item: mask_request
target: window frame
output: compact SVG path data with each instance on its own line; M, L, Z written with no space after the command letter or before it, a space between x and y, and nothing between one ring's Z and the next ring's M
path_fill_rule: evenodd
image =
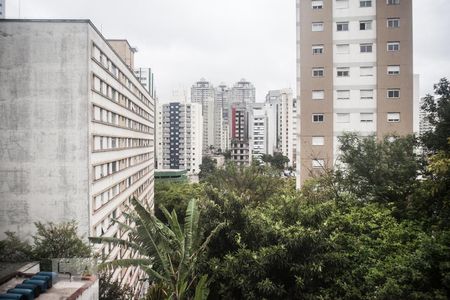
M373 4L372 0L360 0L359 3L360 1L360 6L358 7L363 8L367 8L372 7L372 3ZM362 5L362 3L367 3L371 4L367 6L368 5Z
M360 123L373 123L374 121L374 113L366 113L368 112L364 113L363 112L361 113L360 114ZM364 120L363 115L369 116L370 114L371 118L365 118Z
M336 70L336 76L340 78L350 77L350 67L337 67ZM342 73L341 74L341 75L338 74Z
M360 53L373 53L373 43L361 43L360 46ZM364 51L362 50L364 49L367 51ZM366 50L371 50L369 51Z
M400 18L396 17L394 18L388 18L387 21L387 28L395 29L396 28L400 28L401 24L400 23ZM392 25L398 25L396 26L390 26Z
M311 28L312 32L323 32L324 30L324 22L312 22L311 25L312 23L311 27L312 26ZM320 30L315 30L316 27L316 29L318 28L317 25L320 25Z
M390 88L392 89L387 89L387 93L386 95L387 99L399 99L401 96L400 89L398 88ZM391 93L393 93L391 98L390 92ZM399 96L395 96L396 93Z
M387 68L387 75L394 76L400 75L401 71L400 65L388 65ZM395 68L393 67L398 68L398 71L390 71L390 68Z
M400 41L388 41L387 44L387 51L390 52L399 52L400 50ZM394 49L392 50L390 49L390 46L397 47L397 49L392 48Z
M323 9L324 3L324 1L322 0L312 0L311 2L311 6L313 10L319 10ZM315 3L319 3L317 4L315 6Z
M350 22L347 21L343 22L336 22L336 31L339 32L348 32L350 28L349 23ZM342 26L341 29L340 31L339 29L340 27L338 26ZM345 26L346 24L346 28Z
M312 77L315 78L323 78L325 75L324 68L322 67L314 67L316 68L312 68ZM315 75L316 70L317 72L320 71L322 72L322 75Z
M324 136L312 136L311 141L311 145L314 146L324 146L325 144L325 140ZM318 141L320 142L317 142Z
M324 113L313 113L312 116L312 123L324 123ZM320 117L322 118L321 122L320 120L315 121L314 118L316 117Z
M390 123L399 123L401 119L401 115L400 112L388 112L387 115L387 122ZM393 114L397 114L398 116L398 118L390 118L390 114L392 116Z
M315 44L313 45L312 46L312 55L322 55L324 52L324 45L322 44ZM316 50L319 50L317 53Z
M360 21L359 22L359 30L362 31L368 31L373 29L373 20L362 20ZM363 29L361 28L362 26L363 24L365 28Z

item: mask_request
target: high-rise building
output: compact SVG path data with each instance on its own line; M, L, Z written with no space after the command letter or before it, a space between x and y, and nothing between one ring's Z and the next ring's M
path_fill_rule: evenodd
M433 130L433 125L431 125L428 119L428 114L424 109L423 111L422 106L424 103L424 99L423 97L420 101L420 105L419 120L419 134L422 135L425 133Z
M202 105L203 121L203 152L206 153L210 147L215 145L215 139L214 141L215 131L215 107L214 102L215 94L215 90L213 86L210 82L203 78L202 78L191 87L191 103L199 103Z
M6 9L5 4L6 6L6 1L4 0L0 0L0 19L4 19L5 17Z
M230 114L230 122L231 142L230 140L231 161L235 162L238 165L243 166L247 166L251 164L252 160L252 148L250 132L251 128L250 123L252 119L251 114L251 109L249 109L249 106L244 103L236 103L231 105Z
M289 159L288 166L294 167L296 166L297 132L297 101L293 97L292 89L270 90L266 97L265 108L267 113L268 123L267 144L268 154L273 155L274 151L281 153Z
M256 93L255 88L252 83L244 79L242 79L234 85L231 90L231 94L229 102L230 102L230 105L236 103L243 103L247 105L253 104L255 101L256 97Z
M268 128L267 115L264 103L254 103L252 106L252 111L251 118L252 116L251 125L252 154L255 159L259 158L264 154L268 154L267 143L267 130Z
M200 170L199 167L202 162L203 135L202 134L203 128L202 105L199 103L172 102L158 106L158 115L160 116L158 132L161 132L157 141L159 150L157 150L158 156L158 164L157 166L159 170L186 170L191 174L198 174Z
M0 21L0 29L4 34L0 47L0 78L2 78L0 120L0 181L3 187L0 196L0 237L7 231L17 232L20 238L29 238L35 231L34 222L51 222L58 223L71 220L77 220L79 233L85 236L123 237L123 233L111 222L113 218L124 221L124 214L133 196L149 208L153 207L154 141L154 100L133 74L132 69L107 41L89 20L19 20L5 19ZM114 278L133 284L138 297L142 287L143 272L133 267L116 270ZM96 250L110 259L137 257L135 253L106 244L97 246Z
M230 144L229 121L230 99L231 94L229 88L222 82L215 90L215 149L227 150Z
M412 0L342 0L336 1L312 0L297 0L297 36L298 42L297 85L300 119L300 156L298 185L314 173L333 166L338 154L338 139L344 132L355 132L362 136L375 135L379 137L393 133L404 135L413 132L413 61L412 38Z
M142 85L146 88L150 95L154 98L156 98L156 92L154 84L154 73L153 73L151 68L135 68L134 71L135 75L139 80Z

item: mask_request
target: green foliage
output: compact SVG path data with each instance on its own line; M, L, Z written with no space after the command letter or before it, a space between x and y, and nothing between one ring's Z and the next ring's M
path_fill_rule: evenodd
M38 232L33 236L34 242L33 252L35 257L39 259L65 258L88 257L91 255L91 248L85 244L82 239L77 236L77 225L75 221L65 222L66 223L56 224L50 222L45 224L40 222L35 223Z
M14 232L5 232L6 239L0 241L0 262L23 262L32 260L33 255L32 251L32 247L26 242L21 241Z
M202 163L200 166L199 179L202 180L206 179L209 176L214 173L217 168L217 161L209 156L204 156L202 159Z
M450 152L450 145L447 140L450 136L450 83L446 78L442 78L439 83L434 86L435 95L427 95L424 99L424 103L422 108L427 114L427 119L434 128L428 132L425 133L421 138L426 148L433 152L441 151Z
M268 154L263 154L261 158L261 160L265 163L269 164L274 168L277 170L281 171L285 170L287 163L289 163L289 158L278 152L275 152L273 156Z
M133 291L131 287L112 280L112 272L98 272L99 282L99 300L108 300L112 299L123 300L129 300L133 299Z
M139 201L133 198L134 211L127 215L129 222L136 223L135 227L131 227L124 223L116 221L121 229L128 232L129 239L123 239L103 237L89 238L93 243L102 243L106 242L123 247L127 247L138 252L141 258L131 259L121 259L103 263L99 268L108 268L138 266L147 273L150 281L164 289L170 299L189 299L194 292L196 284L200 294L207 294L204 290L206 286L203 280L194 272L198 257L204 252L211 239L220 229L221 225L215 227L205 239L202 235L202 230L199 224L200 214L195 200L191 200L187 207L183 227L179 222L175 211L169 212L163 206L161 209L167 221L168 226L143 207Z
M349 134L340 138L342 154L340 156L340 161L346 165L339 171L343 178L341 183L345 184L346 188L360 198L384 203L388 203L402 199L413 193L416 186L416 181L421 165L413 149L417 146L415 138L411 136L402 138L398 137L391 141L388 137L379 142L373 137L361 138L353 134Z

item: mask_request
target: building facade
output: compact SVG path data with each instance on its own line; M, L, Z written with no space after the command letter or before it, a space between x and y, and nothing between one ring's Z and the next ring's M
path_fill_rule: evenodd
M248 105L255 103L256 95L256 90L253 84L245 79L242 79L239 81L232 87L231 92L230 101L229 99L230 105L236 103L242 103Z
M231 155L231 161L235 162L238 166L247 166L251 164L252 160L252 144L250 132L251 128L250 123L252 119L251 115L251 111L248 106L244 103L236 103L231 105L230 114L231 112L230 119L231 143L230 147Z
M213 86L210 82L203 78L194 84L191 88L191 103L199 103L202 105L203 121L203 150L206 154L210 147L215 145L215 139L214 141L215 131L215 107L214 103L215 95L215 90Z
M158 109L161 120L160 138L157 153L161 153L158 159L158 170L186 170L190 174L198 174L200 170L199 168L202 162L203 135L202 134L203 128L202 105L199 103L173 102L161 105Z
M134 71L136 77L137 77L144 88L146 88L152 98L156 99L156 91L154 81L154 73L153 73L151 68L135 68Z
M252 118L251 123L251 127L250 132L251 130L252 148L252 154L254 159L258 159L264 154L268 154L267 134L268 126L269 125L267 121L268 120L266 111L264 103L255 103L252 107L252 112L251 116Z
M299 103L300 122L299 126L300 134L299 146L300 150L298 185L314 173L333 166L339 155L338 137L347 132L355 132L362 136L373 135L380 137L393 133L402 135L412 133L413 129L413 66L412 33L412 0L341 0L337 1L309 0L297 0L297 87Z
M214 145L216 149L220 149L224 151L228 150L230 143L229 119L230 103L231 92L229 87L222 82L215 90L215 145Z
M4 19L6 16L5 17L6 11L6 6L5 8L6 2L5 0L0 0L0 19Z
M111 223L112 219L122 220L132 197L136 198L149 208L153 208L154 140L154 100L133 74L132 69L89 20L0 20L0 30L6 34L0 46L0 76L2 80L0 118L0 181L3 187L0 196L0 236L6 231L14 231L22 238L29 238L35 231L33 222L50 222L59 223L71 220L77 220L79 233L85 237L91 236L124 237L124 233ZM119 280L134 284L136 293L142 290L143 283L139 280L143 275L139 269L131 267L117 270L114 276ZM106 244L97 246L96 250L109 259L136 257L135 253Z

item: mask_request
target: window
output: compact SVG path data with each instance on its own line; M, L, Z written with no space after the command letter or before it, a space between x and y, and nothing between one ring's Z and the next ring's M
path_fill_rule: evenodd
M324 114L314 114L313 113L312 118L313 123L320 123L324 122Z
M366 20L364 21L360 21L360 30L371 30L372 28L372 21L370 20Z
M363 123L372 123L374 118L373 115L373 113L360 113L360 121Z
M324 137L322 136L313 136L312 139L312 145L315 146L323 146L324 144Z
M361 8L366 7L372 7L372 0L360 0L360 6Z
M324 26L323 22L313 22L312 25L312 31L315 32L320 32L324 30Z
M323 168L324 168L325 164L323 159L316 159L312 160L312 167L316 169Z
M315 77L323 77L324 75L324 68L313 68L312 71L312 76Z
M360 52L363 53L372 53L373 49L373 44L360 44Z
M347 22L339 22L337 23L336 24L337 28L336 26L337 31L348 31L349 29L349 23Z
M387 74L390 75L399 75L400 73L400 66L398 65L392 65L387 67Z
M350 53L350 49L349 44L337 44L336 46L336 50L337 54L348 54Z
M387 0L387 4L390 5L398 5L400 4L400 0Z
M313 45L312 47L312 51L313 55L316 55L323 54L324 50L324 46L322 45Z
M349 100L350 98L350 90L337 90L337 100Z
M388 42L387 45L387 51L392 52L396 52L400 50L400 42Z
M314 90L316 91L312 91L312 99L315 100L323 100L324 98L324 91L322 90Z
M341 68L337 68L337 77L349 77L350 75L350 68L346 67L339 67Z
M398 18L390 18L387 20L387 24L388 28L399 28L400 26L400 19Z
M348 113L337 113L336 116L336 122L339 123L349 123L350 121L350 114Z
M349 1L347 0L336 0L336 8L339 9L345 9L349 8Z
M363 77L369 77L374 76L374 68L371 66L364 66L360 67L360 76Z
M360 90L360 99L363 100L373 100L373 90Z
M316 9L316 10L324 8L323 7L323 0L313 0L311 1L312 7L312 9Z
M400 113L398 112L389 112L391 113L387 113L387 121L390 122L400 122Z
M387 92L387 97L390 98L400 98L400 89L388 89Z

